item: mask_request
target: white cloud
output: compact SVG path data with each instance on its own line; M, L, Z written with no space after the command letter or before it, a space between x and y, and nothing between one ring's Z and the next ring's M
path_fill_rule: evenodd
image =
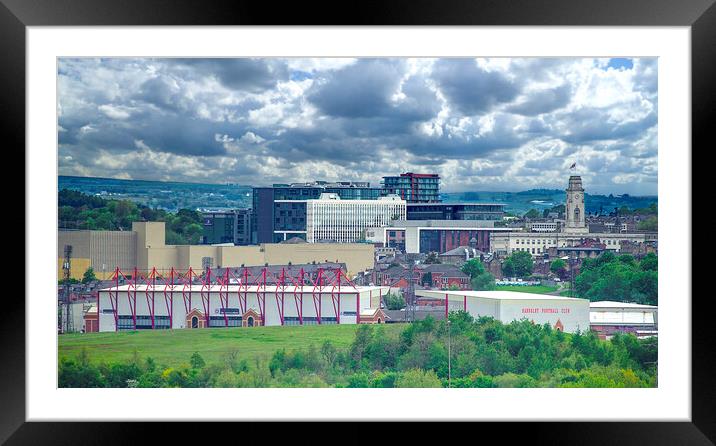
M657 163L657 63L651 59L633 59L633 69L611 69L609 59L570 58L522 59L497 58L475 59L474 69L489 72L487 84L477 75L465 78L451 71L451 60L410 59L377 66L385 76L365 76L365 71L356 70L352 76L335 76L347 67L353 69L366 65L360 59L338 58L289 59L262 59L234 66L215 61L200 66L169 59L60 59L58 81L60 174L185 180L238 181L253 185L295 181L354 179L378 183L382 176L410 170L440 173L444 191L477 190L518 190L534 187L563 187L566 166L577 160L580 171L600 191L656 193ZM480 102L480 97L493 92L467 91L480 85L496 85L512 91L473 107L457 94L458 87ZM346 83L330 89L331 96L321 95L323 108L312 99L334 77ZM432 73L440 65L443 83ZM352 100L330 102L345 93ZM445 92L445 78L452 83ZM355 92L371 92L369 98Z
M126 107L119 106L115 106L104 104L98 107L99 110L107 116L113 119L122 120L128 119L131 115L130 109Z

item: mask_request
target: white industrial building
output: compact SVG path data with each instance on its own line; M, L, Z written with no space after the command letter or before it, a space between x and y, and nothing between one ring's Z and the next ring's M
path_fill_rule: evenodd
M398 234L404 245L403 249L407 253L445 252L468 244L470 239L476 238L477 244L477 249L487 252L490 247L490 238L492 234L514 231L512 228L494 227L494 221L490 220L406 220L394 220L389 226L371 226L366 228L365 235L366 240L376 244L382 244L386 247L392 246L395 240L391 240L391 234Z
M394 220L405 220L407 210L406 201L395 195L391 195L373 200L341 200L337 193L325 193L315 200L306 200L307 213L306 218L306 240L310 243L324 242L347 243L356 242L365 239L365 229L369 227L382 226L387 226Z
M285 286L198 284L188 284L172 286L155 284L126 284L103 289L98 292L99 331L105 332L118 330L258 326L329 324L382 323L386 320L380 306L381 299L388 291L388 287L372 286Z
M549 222L527 222L525 226L529 231L534 232L542 232L540 233L549 232L556 232L560 229L559 222L554 221Z
M658 307L650 305L612 301L598 301L590 303L590 321L591 329L599 334L602 338L610 338L615 333L631 333L638 337L647 337L656 336L658 332Z
M526 319L540 325L548 323L555 329L571 333L578 331L584 332L590 329L590 308L588 299L583 299L540 294L505 291L457 291L435 290L416 290L415 295L436 299L444 299L446 303L445 312L463 310L467 312L476 318L484 316L492 317L504 323L509 323L516 320Z

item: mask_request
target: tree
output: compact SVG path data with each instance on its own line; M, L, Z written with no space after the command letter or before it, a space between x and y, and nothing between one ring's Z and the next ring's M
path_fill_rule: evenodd
M395 387L402 388L429 388L442 387L442 383L433 370L425 371L418 369L411 369L401 374L395 381Z
M83 284L87 284L97 280L97 279L94 272L92 267L89 267L85 272L83 276L82 282Z
M406 304L405 300L402 296L388 292L384 297L385 307L390 310L399 310L405 308Z
M202 357L198 352L194 352L191 357L190 360L191 367L194 369L199 369L204 367L206 363Z
M648 256L640 263L636 262L632 256L628 255L615 256L612 252L604 252L598 258L583 262L580 273L575 279L575 290L578 295L594 301L599 300L613 300L623 302L632 302L656 305L658 300L658 273L656 269L656 256Z
M426 257L425 261L423 262L426 264L440 264L441 262L436 252L430 252Z
M239 387L239 381L238 377L232 370L227 368L222 371L216 378L214 382L214 387L224 388Z
M658 259L655 253L649 253L640 261L640 268L644 271L658 271Z
M534 209L530 209L527 213L524 214L524 218L531 219L535 219L540 217L540 213L536 209L532 208Z
M191 223L184 228L184 232L186 239L189 244L197 244L199 241L203 233L203 227L196 223Z
M565 261L561 259L555 259L550 265L550 271L555 274L559 276L561 279L565 274L567 265Z
M511 257L507 257L503 262L501 266L503 274L506 277L513 277L515 276L515 272L514 263Z
M136 206L133 202L126 200L120 200L116 202L116 205L114 210L116 218L121 219L127 217L132 213L132 211L136 210Z
M551 208L544 209L543 214L543 218L548 218L550 213L555 212L560 216L562 216L565 212L565 206L564 204L560 204Z
M355 337L350 349L350 356L356 366L356 367L360 366L363 356L371 341L373 334L373 329L372 325L365 324L361 324L356 331Z
M463 264L461 271L466 274L472 279L485 272L486 272L485 267L479 259L471 259Z
M658 231L658 216L652 216L642 221L637 225L637 229L643 231Z
M336 349L330 341L327 340L322 344L320 352L322 357L326 364L329 369L333 367L338 353Z
M516 276L517 277L526 277L532 274L533 263L531 254L525 251L516 251L504 261L502 267L504 275L508 277Z
M482 263L479 259L472 259L464 263L461 271L470 276L471 285L473 290L490 290L494 288L494 276L487 271Z
M477 276L471 280L471 286L473 290L480 291L493 290L495 286L495 280L493 274L486 272Z

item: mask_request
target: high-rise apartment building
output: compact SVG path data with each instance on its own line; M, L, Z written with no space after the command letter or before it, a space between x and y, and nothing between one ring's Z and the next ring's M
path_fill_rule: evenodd
M394 194L405 200L409 203L440 203L439 187L440 179L439 174L422 174L409 172L394 176L389 176L383 177L382 186L384 195Z

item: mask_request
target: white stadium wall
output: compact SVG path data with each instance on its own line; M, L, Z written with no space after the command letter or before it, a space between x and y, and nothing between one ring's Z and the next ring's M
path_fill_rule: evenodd
M235 286L227 292L219 292L219 286L214 286L211 291L202 293L199 286L194 286L191 295L191 302L189 306L189 294L178 287L173 291L164 292L164 287L157 286L152 300L152 291L145 291L143 287L139 287L134 300L135 291L128 291L127 286L120 286L118 293L112 289L100 290L98 294L99 310L99 330L104 332L117 330L113 305L117 293L117 316L124 324L120 321L120 329L134 329L134 321L131 316L136 313L138 328L151 328L152 301L156 328L169 328L169 315L171 310L171 328L178 329L187 328L187 314L196 309L206 317L206 306L208 302L209 327L226 327L225 312L230 326L241 326L240 322L236 319L248 310L253 310L260 316L259 297L265 292L247 291L246 296L246 304L242 313L239 295L243 299L245 293ZM337 288L332 296L330 287L324 287L321 292L317 291L315 303L312 291L314 287L304 287L302 302L300 292L294 294L293 287L287 287L283 294L283 311L284 325L299 325L299 309L302 309L302 318L305 325L317 323L318 313L319 309L323 324L336 323L338 318L341 324L356 324L357 296L360 296L359 311L377 308L381 297L388 292L388 287L373 287L341 288L339 302ZM268 287L265 293L265 325L272 326L281 325L281 292L276 292L274 287ZM130 305L136 307L133 312ZM335 317L337 309L339 318Z
M587 331L590 327L590 310L589 301L585 299L572 298L526 293L502 291L453 291L417 290L416 295L430 298L447 299L447 311L454 311L464 310L476 318L483 316L492 317L504 323L509 323L516 320L526 319L540 325L548 323L555 328L560 327L565 332Z
M590 316L589 301L584 299L547 299L539 300L533 299L527 300L512 299L500 301L500 314L499 319L503 321L510 321L525 318L541 325L547 323L554 327L560 320L564 332L573 333L577 331L584 332L589 330L590 326L589 320Z

